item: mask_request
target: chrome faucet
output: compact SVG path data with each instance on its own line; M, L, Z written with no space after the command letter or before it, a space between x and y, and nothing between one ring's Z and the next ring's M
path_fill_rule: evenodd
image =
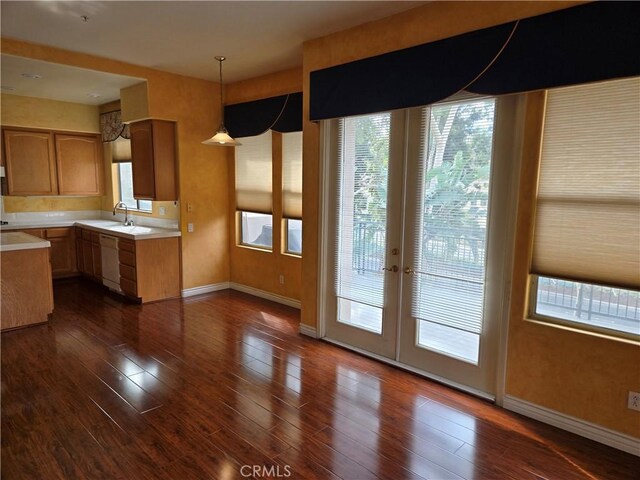
M128 208L126 204L124 202L120 201L114 206L113 213L114 217L116 214L116 210L119 208L124 207L125 211L124 227L125 226L134 226L134 222L133 219L129 219L128 214Z

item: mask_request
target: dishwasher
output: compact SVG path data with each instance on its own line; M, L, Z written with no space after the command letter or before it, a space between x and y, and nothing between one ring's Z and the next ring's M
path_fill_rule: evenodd
M100 239L102 263L102 270L103 284L108 287L108 288L117 292L121 292L120 285L119 257L118 252L118 237L100 234Z

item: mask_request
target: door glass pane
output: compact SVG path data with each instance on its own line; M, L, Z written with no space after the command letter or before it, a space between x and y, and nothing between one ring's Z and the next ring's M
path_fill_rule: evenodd
M438 105L425 109L422 158L424 164L420 181L422 189L418 194L418 227L413 234L416 254L414 267L412 314L417 322L417 346L431 349L476 364L478 360L480 335L482 331L485 273L486 230L495 100L488 99Z
M344 119L340 123L339 176L336 248L337 253L336 292L338 299L338 321L378 333L382 333L384 294L384 276L387 212L388 163L389 155L390 114L386 113Z

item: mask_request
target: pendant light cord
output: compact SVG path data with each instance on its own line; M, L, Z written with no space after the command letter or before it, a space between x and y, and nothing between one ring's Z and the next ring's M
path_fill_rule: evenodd
M220 90L220 104L221 114L220 118L221 120L221 124L224 124L224 114L223 93L222 72L222 64L225 58L224 57L220 57L218 58L219 64L219 68Z

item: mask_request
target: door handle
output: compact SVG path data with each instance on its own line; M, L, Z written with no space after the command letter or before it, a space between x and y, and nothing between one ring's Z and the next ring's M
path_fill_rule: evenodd
M385 271L398 272L399 268L395 265L394 265L390 267L383 267L382 270Z
M404 270L404 273L410 275L414 275L417 273L412 268L408 267L407 266Z

